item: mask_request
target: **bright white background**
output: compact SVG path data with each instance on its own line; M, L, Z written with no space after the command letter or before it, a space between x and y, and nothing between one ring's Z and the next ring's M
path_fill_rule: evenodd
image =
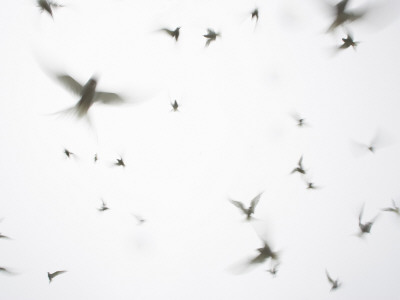
M0 274L1 298L9 299L397 299L400 292L400 217L383 211L366 239L357 239L359 211L365 202L363 222L370 220L394 199L400 205L399 113L400 77L400 24L393 14L379 15L392 22L358 22L348 26L359 45L357 49L335 50L347 33L341 29L332 34L325 33L333 19L323 1L193 1L71 0L54 12L54 20L46 13L41 14L34 0L4 2L0 14L0 218L0 232L13 240L0 240L0 266L8 268L18 275ZM84 121L52 114L75 104L79 99L47 75L49 69L69 74L83 84L95 73L100 74L98 89L122 94L132 103L122 106L94 105L89 111L91 127ZM269 261L238 275L236 270L257 254L256 249L263 246L259 236L265 237L280 255L281 264L276 279L268 273ZM244 222L244 217L227 199L232 198L247 204L260 191L264 191L252 222ZM299 174L289 175L301 156L310 178L320 189L309 191ZM354 142L368 144L377 132L382 140L374 154L354 146ZM182 26L178 43L158 29L165 27L172 28ZM221 37L204 48L207 27L221 32ZM344 284L332 294L324 269ZM295 112L304 117L309 126L299 128L292 116ZM256 28L249 14L255 7L259 8L260 19ZM46 273L67 269L49 285ZM126 169L112 166L120 155L125 161ZM132 214L141 215L148 221L139 227ZM171 112L170 104L175 98L180 105L179 112ZM63 153L65 147L78 156L69 160ZM111 209L100 213L101 197ZM354 1L351 6L362 6L366 2ZM93 159L96 152L100 158L95 165Z

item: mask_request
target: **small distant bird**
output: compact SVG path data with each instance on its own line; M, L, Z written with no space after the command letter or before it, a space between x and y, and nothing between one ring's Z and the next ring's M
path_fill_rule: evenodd
M265 271L269 272L273 277L275 277L278 271L278 269L279 263L273 266L273 267L268 270Z
M258 8L255 8L251 13L251 19L255 19L254 18L256 19L256 24L258 21L259 17L259 13Z
M72 113L79 118L83 118L87 115L88 111L93 104L97 102L100 102L104 104L120 104L124 102L123 98L119 95L115 93L104 92L100 91L96 91L98 80L95 76L92 76L85 85L81 84L68 74L59 74L55 76L58 81L63 85L74 93L80 96L80 99L75 106L71 107L59 112L60 113Z
M64 154L69 158L73 155L75 154L73 153L67 149L64 149Z
M205 46L206 47L208 47L212 41L215 41L217 37L220 37L220 33L216 33L213 29L208 28L207 30L207 34L203 35L203 36L208 39L207 40Z
M307 184L307 189L316 189L319 188L315 186L313 182L306 182Z
M178 108L179 106L176 100L175 99L173 103L171 103L172 109L171 111L175 111L173 112L179 111Z
M108 210L109 209L106 204L104 200L102 199L101 198L102 202L102 206L99 208L97 209L102 212Z
M331 291L335 290L340 287L341 283L337 280L339 279L334 280L331 278L327 270L326 269L326 274L327 278L331 285Z
M174 30L171 30L167 28L163 28L160 30L165 32L172 37L175 38L176 41L178 41L179 36L180 32L180 28L182 27L178 27Z
M396 204L394 200L392 198L392 203L393 207L390 207L382 209L382 211L391 212L393 212L397 214L398 215L400 215L400 209Z
M346 38L342 38L343 44L338 48L341 49L346 49L350 47L350 46L356 49L356 46L360 43L354 41L352 36L349 34L348 33Z
M3 273L7 274L8 275L13 275L14 273L7 269L8 268L0 267L0 272Z
M0 233L0 239L11 239L9 237L4 235Z
M306 174L306 171L304 169L302 164L303 156L300 157L302 158L300 158L298 163L298 167L294 168L292 172L290 173L292 174L296 172L298 172L302 174Z
M146 222L146 219L145 219L138 215L134 214L132 214L136 219L138 221L138 225L141 225Z
M94 156L94 163L96 163L98 159L98 157L97 152Z
M362 237L364 234L369 233L374 223L379 215L379 214L374 218L370 221L365 223L362 223L361 219L362 219L364 207L364 204L360 212L359 217L359 225L360 231L358 234L359 237Z
M54 278L59 275L63 274L64 273L68 271L57 271L53 273L47 272L49 280L49 283L51 283L53 279Z
M254 213L255 208L257 205L259 201L262 194L263 193L259 193L257 196L252 199L249 207L247 208L244 207L243 203L230 199L230 202L240 209L242 212L242 213L246 215L246 220L249 220L253 217L251 217Z
M264 242L264 246L262 248L258 248L257 250L259 253L258 255L249 261L249 264L259 264L264 262L268 259L270 258L273 260L277 260L278 258L278 252L273 252L270 247L266 241L262 241Z
M125 164L122 158L122 157L118 159L117 160L116 158L117 162L113 164L116 166L120 166L125 167Z
M354 154L360 154L362 150L362 152L369 152L375 154L377 150L386 147L390 145L392 141L391 140L389 136L380 130L378 130L368 144L364 143L360 143L355 141L352 141L353 147L354 145L354 150L359 150Z
M52 8L64 7L63 6L63 5L58 4L54 2L45 0L37 0L38 7L39 7L42 12L45 11L53 18L53 13Z
M354 9L352 12L346 10L349 0L342 0L337 4L333 7L335 18L328 29L328 32L334 31L337 27L344 25L345 23L349 23L357 20L361 18L365 15L366 11L364 10L359 10L357 13Z

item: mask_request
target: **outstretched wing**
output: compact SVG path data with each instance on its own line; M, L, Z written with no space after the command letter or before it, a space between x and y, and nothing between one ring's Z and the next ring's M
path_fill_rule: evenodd
M264 193L262 192L260 193L256 196L256 197L251 200L250 209L253 210L254 210L258 203L262 194Z
M241 202L233 200L230 199L230 202L237 207L244 213L247 213L247 211L243 204Z
M332 284L334 284L334 281L330 276L327 270L326 269L326 274L328 281Z
M57 75L56 78L62 85L74 93L78 95L80 95L83 87L82 85L69 75L67 74L59 74L61 75Z
M115 93L103 92L96 92L94 98L95 101L98 101L104 104L121 104L125 102L125 100L119 95Z

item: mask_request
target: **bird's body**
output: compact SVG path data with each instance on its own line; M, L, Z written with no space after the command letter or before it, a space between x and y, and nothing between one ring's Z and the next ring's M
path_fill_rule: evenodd
M41 11L46 11L53 19L53 8L63 7L63 5L58 4L54 2L46 0L37 0L38 7L39 7Z
M349 35L348 33L346 38L342 38L343 44L338 48L341 49L346 49L350 47L353 47L355 49L359 42L355 42L350 34Z
M331 291L335 290L340 287L341 283L337 280L339 279L334 280L331 278L327 270L326 271L326 275L328 280L331 285Z
M271 268L267 270L266 271L270 273L273 277L275 277L278 271L278 268L279 264L277 264Z
M175 111L180 111L178 109L179 105L175 99L173 103L171 103L172 109L172 111L177 112Z
M96 163L98 159L98 157L97 152L94 156L94 163Z
M264 240L264 245L262 248L258 248L257 250L259 253L258 255L249 261L249 264L257 264L265 262L266 260L270 258L273 260L277 260L278 258L278 254L277 252L273 252L268 244Z
M358 223L360 231L359 232L358 236L361 237L365 234L368 233L370 233L372 227L378 216L378 214L375 218L368 222L364 223L362 223L361 218L362 220L364 205L361 210L359 215L359 219Z
M207 40L205 46L207 47L209 46L211 42L216 40L216 38L220 36L220 33L216 33L213 29L207 29L207 34L203 35L203 37L207 38Z
M251 13L251 19L254 19L255 17L257 23L259 18L259 13L258 8L255 8Z
M75 154L71 152L67 149L64 149L64 154L69 158L73 155Z
M261 192L260 194L259 194L251 200L250 206L247 208L244 207L243 203L233 200L230 199L230 202L240 209L242 212L242 213L246 215L246 220L250 220L251 219L253 214L262 194Z
M118 161L113 164L116 166L120 166L125 167L125 164L122 158L122 157L118 159L115 159Z
M180 32L180 28L182 27L178 27L174 30L171 30L167 28L163 28L160 30L166 33L172 37L175 38L176 41L178 41L179 36Z
M109 209L106 204L104 200L102 198L102 206L99 208L97 209L101 212L105 211Z
M54 278L59 275L60 275L68 271L57 271L52 273L48 272L47 274L48 274L49 283L51 283L53 279Z

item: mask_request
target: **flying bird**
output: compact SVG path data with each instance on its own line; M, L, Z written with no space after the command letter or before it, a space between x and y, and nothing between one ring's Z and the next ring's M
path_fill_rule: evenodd
M113 164L116 166L120 166L125 167L125 164L122 158L121 156L118 160L118 157L116 160L118 161Z
M182 27L178 27L174 30L171 30L167 28L163 28L160 30L166 33L172 37L175 38L176 41L178 41L179 36L180 32L180 28Z
M393 207L390 207L382 209L382 211L391 212L396 213L394 214L400 215L400 209L396 204L394 200L392 198L392 203Z
M264 240L263 242L264 244L262 248L258 248L257 250L259 253L259 254L248 262L250 264L259 264L264 262L268 259L271 258L271 260L277 260L278 258L278 252L276 252L272 251L270 247L266 241Z
M0 239L11 239L9 237L4 235L0 233Z
M102 201L102 206L99 208L97 209L102 212L108 210L109 209L103 199L101 199Z
M341 283L337 280L339 279L334 280L331 278L327 270L324 271L326 271L326 275L328 280L331 285L331 291L335 290L340 287Z
M64 6L56 3L56 2L44 0L37 0L38 7L39 7L42 12L45 11L53 18L53 13L52 9L55 8L62 7Z
M255 8L251 13L251 19L255 19L254 18L256 19L256 24L258 21L259 17L259 13L258 8Z
M52 273L48 272L47 272L49 280L49 283L51 283L53 279L54 278L59 275L60 275L68 271L57 271Z
M100 91L96 91L98 80L96 76L92 76L88 81L88 82L83 85L76 80L68 74L59 74L54 76L62 85L80 97L79 101L77 102L75 106L66 109L57 113L71 113L78 117L78 118L82 118L86 116L90 108L94 103L98 102L109 105L114 104L120 104L125 102L123 98L119 94L107 92Z
M244 207L243 203L230 199L230 202L240 209L242 212L242 213L246 215L246 220L249 220L253 217L251 217L254 213L255 208L257 205L259 201L261 196L264 193L259 193L257 196L252 199L249 207L247 208Z
M73 155L75 154L71 152L67 149L64 149L64 154L69 158Z
M207 38L207 40L205 46L206 47L208 47L212 41L215 41L217 37L220 37L220 33L216 33L213 29L208 28L207 30L207 34L203 35L203 37Z
M379 215L379 214L374 218L370 221L365 223L362 223L362 219L364 207L364 204L360 212L359 217L359 227L360 231L358 234L359 237L362 237L364 234L369 233L374 223Z
M278 271L278 269L279 263L276 264L271 268L267 270L266 271L270 273L273 277L275 277Z
M302 163L303 157L302 155L298 162L298 166L292 170L291 174L295 173L296 172L303 174L306 174L306 171L304 169Z
M11 275L16 274L12 272L6 268L2 267L0 267L0 272L8 275Z
M141 225L146 222L146 221L147 220L142 217L138 215L134 214L132 214L136 219L138 221L138 225Z
M98 159L98 157L97 152L94 156L94 163L96 163Z
M356 46L360 43L354 41L352 35L348 33L346 38L342 38L343 44L337 49L346 49L350 47L353 47L353 49L356 49Z
M334 31L338 27L343 25L347 23L350 23L357 20L361 18L366 14L366 10L361 10L355 11L357 10L350 11L346 9L348 5L349 0L343 0L331 8L333 9L335 18L329 27L327 31L330 32Z

